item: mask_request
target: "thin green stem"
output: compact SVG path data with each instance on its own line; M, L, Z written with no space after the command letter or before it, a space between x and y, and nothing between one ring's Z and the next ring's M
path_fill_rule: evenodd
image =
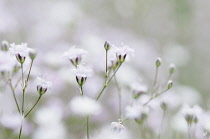
M163 127L164 123L164 121L166 114L166 110L164 110L163 116L161 121L161 125L159 130L158 139L160 139Z
M153 86L155 87L157 83L158 71L159 68L156 66L155 77Z
M24 115L24 104L25 94L25 90L24 77L23 68L23 64L21 64L22 78L22 93L23 91L22 100L22 115Z
M31 61L31 62L29 71L27 77L26 81L26 85L24 86L28 86L27 85L30 75L32 68L33 62L34 60Z
M192 139L191 129L191 125L189 123L188 126L188 131L189 139Z
M12 82L10 78L9 80L9 85L11 89L13 95L14 101L15 99L16 106L18 110L19 114L20 112L20 108L15 94L15 90L12 84Z
M19 139L21 139L22 131L23 124L23 120L22 118L21 125L19 132Z
M80 93L83 97L84 92L83 91L83 87L84 86L80 85Z
M27 117L37 104L40 100L42 96L43 95L40 95L36 102L33 106L27 113L24 117L25 119Z
M118 92L118 99L119 103L118 101L119 105L118 103L119 111L119 117L121 118L122 113L121 115L122 111L122 101L121 94L121 90L117 81L116 76L114 76L115 82Z
M106 50L106 75L107 77L108 69L108 50Z
M87 130L87 139L89 139L89 116L87 116L87 124L86 122Z
M158 97L169 90L168 88L166 89L161 92L151 96L149 100L145 103L143 104L144 106L148 104L149 102Z
M107 82L106 79L103 87L96 99L97 102L98 100L101 96L103 92L110 82L115 75L121 66L122 64L121 62L120 64L113 74Z

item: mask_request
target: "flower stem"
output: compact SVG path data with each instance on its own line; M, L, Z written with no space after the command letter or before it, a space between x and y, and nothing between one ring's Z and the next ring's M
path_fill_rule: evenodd
M43 95L40 95L36 102L26 115L23 117L26 118L27 117L37 104L40 100L42 96Z
M158 71L159 68L156 66L155 77L153 86L155 87L157 83Z
M80 93L83 97L84 92L83 91L83 87L84 86L80 85Z
M192 139L191 129L191 125L189 123L188 125L188 129L189 139Z
M9 78L9 85L11 89L13 96L14 99L19 113L20 113L20 108L15 94L15 90L12 84L11 78L10 80Z
M86 123L87 129L87 139L89 139L89 116L87 116L87 125Z
M106 76L107 78L108 68L108 50L106 50Z
M165 117L166 115L166 110L164 110L163 116L161 121L161 125L159 130L158 139L160 139L163 126Z
M19 138L17 139L21 139L22 132L23 122L24 118L23 120L22 118L21 125L19 132Z
M23 64L21 64L22 78L22 93L23 91L22 99L22 115L24 115L24 106L25 92L25 88L24 79L23 68Z
M115 75L121 66L122 64L121 62L120 64L113 74L107 82L106 80L102 89L96 99L97 102L98 100L107 86Z
M118 101L119 105L118 103L119 109L119 117L121 118L122 113L121 115L122 111L122 101L121 94L121 90L117 81L116 76L114 76L116 86L118 90L118 99L119 103Z

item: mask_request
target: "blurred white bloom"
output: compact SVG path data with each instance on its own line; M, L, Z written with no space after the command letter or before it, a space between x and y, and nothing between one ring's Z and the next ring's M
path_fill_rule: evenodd
M113 49L114 47L114 51L116 54L117 58L120 63L124 62L125 59L128 53L134 53L134 50L128 46L123 44L123 42L121 47L118 47L114 46Z
M73 71L76 76L76 78L77 82L80 86L84 84L88 76L89 78L92 74L92 69L86 67L82 65L78 65L76 69L73 70Z
M84 50L79 48L75 48L75 46L73 46L73 47L68 50L69 51L64 52L64 56L68 61L69 59L74 66L75 66L79 65L81 61L83 56L88 53L87 52L87 51Z
M187 106L189 105L184 105L181 110L181 111L185 117L185 121L186 120L188 124L197 123L198 122L198 118L202 112L202 109L200 107L196 105L192 107Z
M35 49L29 48L28 47L29 57L32 59L30 60L34 60L36 58L37 52Z
M9 48L9 50L10 54L16 56L16 58L22 65L25 61L26 56L28 56L28 50L27 43L23 43L19 45L15 45L14 42L12 45L11 43L11 48Z
M96 115L100 113L101 111L101 106L98 102L91 98L84 96L76 96L78 97L74 97L71 101L70 104L69 104L72 111L76 114L82 116L92 115Z
M11 49L10 47L9 50L12 56L13 55L21 55L19 56L24 57L28 56L28 50L27 43L22 43L18 45L15 45L14 43L9 45L11 45Z
M125 109L125 114L127 118L132 119L138 120L142 120L147 117L147 116L149 112L149 108L146 106L141 105L143 104L138 104L134 103L133 105L129 106L128 105Z
M110 130L110 126L106 127L108 126L103 127L100 131L95 132L95 135L92 137L90 138L97 139L132 139L132 138L128 132L127 130L121 130L121 132L116 134L116 133Z
M8 71L8 72L12 71L15 65L15 62L13 58L6 52L0 52L0 72L3 72Z
M132 97L137 98L142 94L146 93L148 91L148 87L144 84L143 84L136 82L132 84L131 83L131 88L133 92L133 94L134 96Z
M52 86L52 82L47 81L44 79L40 77L37 77L35 81L37 88L37 90L40 95L44 94L47 90L48 89Z
M121 131L125 129L125 127L120 123L122 122L112 122L110 126L111 130L112 131L118 133L122 132Z

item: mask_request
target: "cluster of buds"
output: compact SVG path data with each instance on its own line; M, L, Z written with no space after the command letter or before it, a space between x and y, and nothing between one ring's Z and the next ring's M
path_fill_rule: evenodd
M52 85L52 83L48 81L45 80L45 79L38 77L37 76L35 83L36 81L37 91L40 95L43 95L45 92L46 94L46 92Z

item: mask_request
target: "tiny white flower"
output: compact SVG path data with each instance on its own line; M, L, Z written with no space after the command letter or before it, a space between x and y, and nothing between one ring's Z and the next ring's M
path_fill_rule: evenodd
M47 90L47 89L51 88L52 84L52 82L47 81L44 79L40 77L37 77L35 82L37 87L37 90L40 95L43 95Z
M78 97L74 97L69 104L71 110L77 115L83 116L92 115L96 115L100 113L101 111L101 105L95 100L91 98L84 96L76 96Z
M12 71L14 67L16 62L14 60L7 52L0 52L0 72L11 72Z
M135 99L139 98L139 96L147 92L148 91L148 87L144 84L143 84L136 82L132 84L131 83L131 88L133 92L133 96Z
M73 47L68 50L69 51L64 52L64 58L66 58L66 59L71 61L71 63L75 66L79 65L81 61L83 56L87 54L87 51L84 50L80 48L75 48L75 46L73 46Z
M10 54L16 56L17 60L22 64L24 63L25 59L28 55L28 50L27 43L23 43L19 45L15 45L14 42L12 45L11 43L11 48L9 48L9 50Z
M141 121L145 119L148 115L149 111L149 108L146 106L141 105L143 104L138 104L134 103L133 105L129 106L127 106L125 110L126 116L127 118L136 120L137 121Z
M89 78L92 74L92 69L88 68L83 65L78 65L76 69L73 70L74 74L76 75L76 79L78 83L80 86L84 84L88 76Z
M123 44L123 42L121 47L116 47L115 45L114 50L115 52L118 60L120 63L124 62L125 58L126 58L127 54L132 53L134 53L134 50L128 46Z
M112 122L110 126L111 130L112 131L118 133L122 132L121 131L125 130L125 128L122 124L121 122Z

